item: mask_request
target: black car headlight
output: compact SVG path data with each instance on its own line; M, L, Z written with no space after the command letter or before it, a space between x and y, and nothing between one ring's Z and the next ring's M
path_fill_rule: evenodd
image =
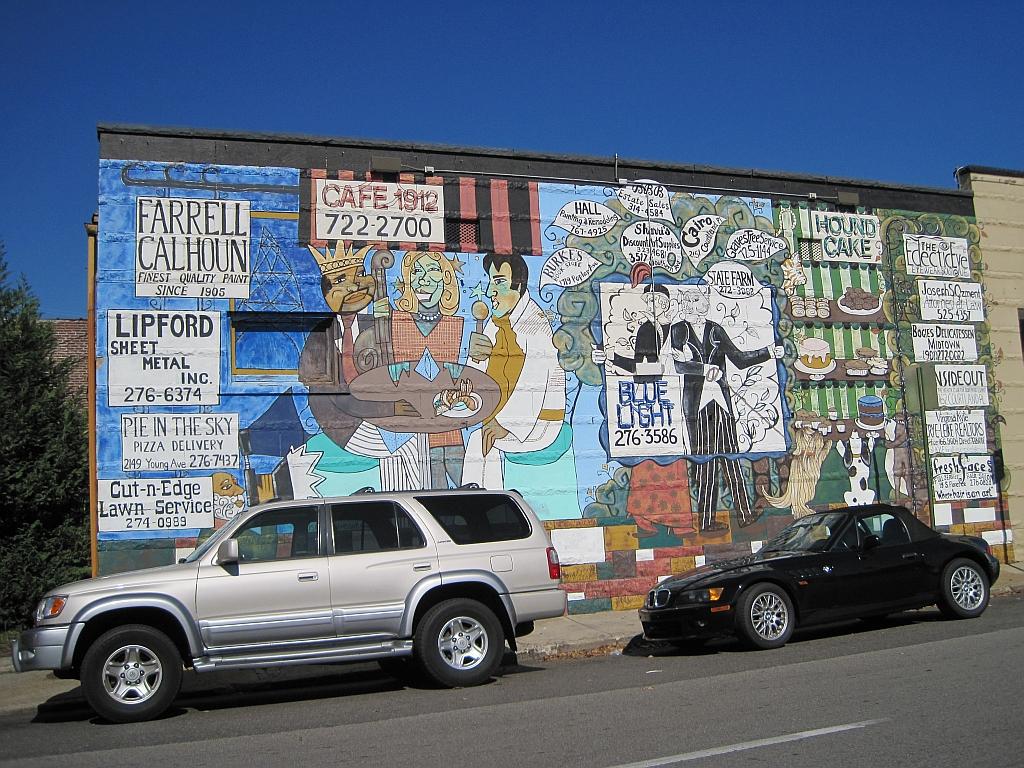
M710 587L705 589L688 590L678 593L676 597L676 603L707 603L719 601L724 593L724 587Z

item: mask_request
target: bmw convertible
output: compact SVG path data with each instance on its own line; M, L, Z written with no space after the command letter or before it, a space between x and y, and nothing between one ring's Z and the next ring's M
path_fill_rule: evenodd
M689 645L714 637L733 634L750 648L767 649L784 646L796 627L856 618L873 619L900 611L934 605L949 619L979 617L988 604L990 586L998 578L1000 566L984 538L937 533L900 506L873 505L820 512L796 520L753 555L705 565L665 580L650 592L639 612L645 638Z

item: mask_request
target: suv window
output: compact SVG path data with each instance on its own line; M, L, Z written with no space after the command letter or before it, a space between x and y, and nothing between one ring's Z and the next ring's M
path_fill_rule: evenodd
M426 546L425 539L419 529L406 512L396 503L385 501L336 503L330 507L334 540L334 550L336 554L349 554L422 547Z
M522 511L510 497L503 495L474 494L468 495L449 494L416 496L416 500L421 503L456 544L461 545L528 538L531 534L530 524Z
M288 508L268 511L257 515L245 524L234 536L238 540L240 559L245 562L276 560L319 555L318 516L317 508L311 506Z

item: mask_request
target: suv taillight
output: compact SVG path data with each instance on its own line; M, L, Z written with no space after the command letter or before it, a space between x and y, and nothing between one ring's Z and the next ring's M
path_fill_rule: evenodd
M549 573L549 577L553 580L560 580L560 564L557 552L554 547L548 547L546 551Z

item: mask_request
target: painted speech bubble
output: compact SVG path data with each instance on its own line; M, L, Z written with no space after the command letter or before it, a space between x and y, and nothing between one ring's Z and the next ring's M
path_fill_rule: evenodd
M740 229L733 233L730 237L726 247L726 258L744 261L759 261L771 258L787 249L788 243L784 240L764 231L753 229Z
M619 189L616 194L625 208L638 217L654 220L663 220L674 223L669 192L659 183L651 180L641 179Z
M563 205L551 224L564 229L577 236L584 237L598 237L610 231L620 219L619 215L609 207L599 202L586 200L575 200Z
M689 259L694 266L698 266L701 261L709 254L714 247L717 234L725 218L717 215L700 215L690 218L683 227L680 237L683 252Z
M554 252L547 260L542 268L541 273L540 287L547 285L554 285L565 288L577 285L589 278L600 265L599 261L585 251L577 248L566 247Z
M631 265L640 262L672 272L678 271L682 261L682 251L678 236L666 225L659 222L641 221L626 227L620 238L620 245L623 255Z
M733 262L719 262L708 269L703 279L726 298L739 299L748 298L757 294L763 288L749 268L742 264Z

